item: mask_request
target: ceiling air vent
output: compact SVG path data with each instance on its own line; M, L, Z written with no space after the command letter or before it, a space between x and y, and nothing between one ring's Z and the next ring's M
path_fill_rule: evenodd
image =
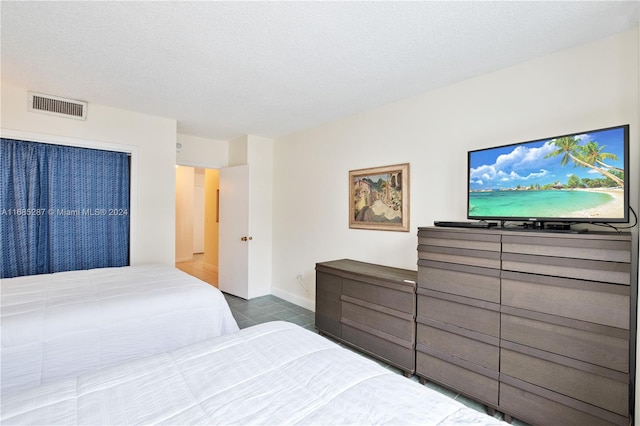
M29 92L29 111L38 112L54 115L83 120L86 119L87 102L63 98L55 96Z

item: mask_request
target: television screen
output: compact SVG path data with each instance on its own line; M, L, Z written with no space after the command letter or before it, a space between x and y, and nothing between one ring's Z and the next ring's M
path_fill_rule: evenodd
M486 219L543 222L548 221L601 223L618 222L628 222L628 175L629 125L582 132L550 138L471 151L468 154L468 219Z

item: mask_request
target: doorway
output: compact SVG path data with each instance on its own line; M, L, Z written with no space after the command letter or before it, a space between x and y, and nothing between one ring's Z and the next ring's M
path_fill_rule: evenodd
M219 170L215 169L196 168L188 166L176 166L176 252L175 267L214 286L218 287L218 269L219 211L218 207L219 181Z

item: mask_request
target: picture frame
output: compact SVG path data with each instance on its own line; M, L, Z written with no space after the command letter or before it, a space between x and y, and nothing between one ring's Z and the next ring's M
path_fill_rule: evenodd
M349 228L409 232L409 163L393 165L355 170L349 171Z

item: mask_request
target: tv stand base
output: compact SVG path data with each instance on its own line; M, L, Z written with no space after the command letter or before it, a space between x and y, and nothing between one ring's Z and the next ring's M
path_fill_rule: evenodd
M535 221L531 222L528 222L518 226L510 227L505 227L504 223L501 229L509 231L523 231L546 232L568 233L575 234L588 232L588 229L572 229L570 223L549 223L541 221Z

